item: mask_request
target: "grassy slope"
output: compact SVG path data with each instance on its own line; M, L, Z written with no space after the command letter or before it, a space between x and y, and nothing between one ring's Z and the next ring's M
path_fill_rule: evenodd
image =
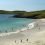
M18 15L16 15L16 17L19 17L20 18L20 17L23 17L23 18L45 18L45 10L40 10L40 11L32 11L32 12L26 12L26 11L4 11L4 10L0 10L0 14L18 14ZM14 16L15 16L15 15Z
M45 10L39 10L41 11L37 11L29 12L20 12L16 14L19 14L15 16L18 17L28 18L35 18L33 19L37 18L40 19L41 18L45 18Z

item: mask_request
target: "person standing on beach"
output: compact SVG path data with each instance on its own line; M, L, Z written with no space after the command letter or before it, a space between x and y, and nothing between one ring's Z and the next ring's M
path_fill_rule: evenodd
M28 39L25 40L28 42Z
M40 30L40 26L37 24L38 29Z
M16 44L16 39L15 42Z
M22 39L21 42L22 44Z
M1 30L0 32L1 34Z

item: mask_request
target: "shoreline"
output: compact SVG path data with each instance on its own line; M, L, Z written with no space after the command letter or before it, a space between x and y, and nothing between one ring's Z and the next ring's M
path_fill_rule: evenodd
M42 45L43 44L44 45L45 43L45 27L41 26L40 25L41 29L39 31L38 27L33 28L29 30L28 29L23 31L21 31L17 33L13 33L10 35L4 36L0 36L0 45L27 45L25 44L33 45L37 45L38 44ZM43 20L39 20L38 23L38 24L42 25L40 24L43 24ZM28 37L28 42L26 41L27 39ZM22 42L21 44L21 40L23 40ZM16 43L15 41L16 39ZM40 21L41 21L41 22L40 23ZM36 24L37 24L37 23L36 22ZM43 29L43 30L42 31L42 29Z

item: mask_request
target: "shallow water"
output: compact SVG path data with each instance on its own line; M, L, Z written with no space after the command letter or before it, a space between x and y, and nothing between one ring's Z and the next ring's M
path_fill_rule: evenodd
M9 17L14 15L12 14L0 14L0 31L1 33L6 32L10 32L20 30L23 28L27 27L27 25L33 21L32 19L20 18L11 18Z

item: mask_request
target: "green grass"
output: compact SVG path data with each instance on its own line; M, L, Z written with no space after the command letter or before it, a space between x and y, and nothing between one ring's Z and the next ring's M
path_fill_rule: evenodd
M45 10L35 11L30 12L22 11L10 11L0 10L0 14L18 14L19 18L21 16L22 18L22 16L26 18L37 18L35 19L45 18Z

